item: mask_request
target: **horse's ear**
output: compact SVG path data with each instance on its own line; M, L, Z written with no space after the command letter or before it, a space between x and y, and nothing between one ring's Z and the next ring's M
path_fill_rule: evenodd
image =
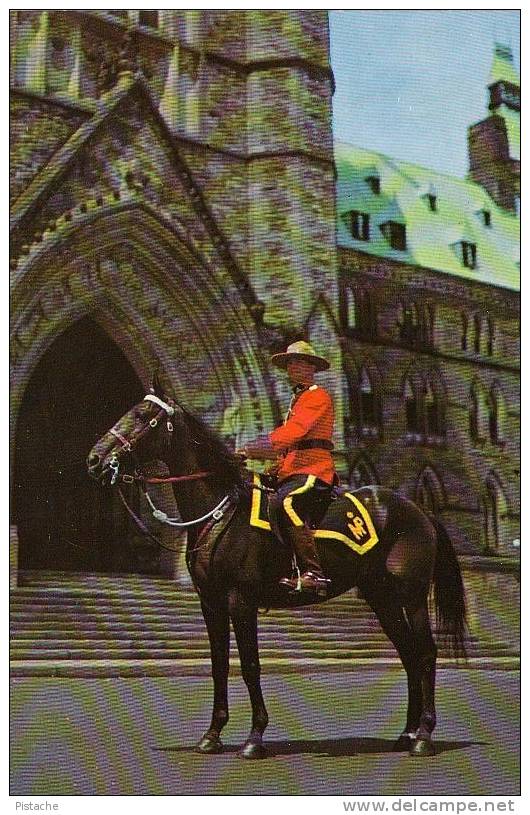
M156 396L163 398L172 397L172 388L170 380L162 370L158 369L153 373L152 386L152 390Z

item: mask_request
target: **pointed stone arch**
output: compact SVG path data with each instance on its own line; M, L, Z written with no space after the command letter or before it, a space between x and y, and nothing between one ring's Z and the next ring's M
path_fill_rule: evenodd
M425 428L427 437L443 438L446 433L446 407L447 399L446 388L442 374L438 368L434 366L427 371L425 375Z
M419 439L422 432L422 423L425 388L425 382L424 377L417 364L413 363L408 369L402 381L402 395L404 408L405 430L408 436L415 439Z
M477 376L472 382L469 393L469 428L471 439L477 443L481 443L488 437L488 417L489 413L488 398L485 388L481 381Z
M374 485L380 483L376 468L368 456L364 453L357 457L349 472L349 483L354 489L368 485Z
M13 429L16 425L24 395L43 357L60 336L87 317L105 331L145 389L149 386L154 369L160 368L172 384L176 397L218 430L235 390L246 407L245 420L249 434L257 435L273 425L273 416L266 361L262 357L256 327L238 288L228 270L213 261L206 251L202 252L156 213L143 205L98 213L98 217L86 219L48 240L19 265L14 281L12 300ZM131 406L124 393L121 413Z
M507 544L506 518L509 510L505 491L497 473L491 471L486 478L481 495L481 504L483 525L482 530L482 538L484 549L487 553L495 554L503 550Z
M230 398L230 386L242 387L253 407L254 431L260 432L271 423L272 417L266 383L267 367L261 356L255 324L228 272L212 265L208 258L197 252L155 214L141 206L103 215L69 231L62 241L53 241L19 270L14 284L12 345L16 387L23 386L39 356L56 335L82 316L90 314L112 327L122 344L129 347L143 381L148 382L154 367L163 366L174 385L176 394L186 404L195 393L198 402L189 405L213 421L219 421L223 406ZM238 360L245 374L240 376L232 362Z
M139 541L117 496L109 490L98 489L87 476L85 459L93 444L129 407L144 398L145 388L126 356L110 334L89 318L82 318L57 335L41 356L24 392L16 422L13 504L14 521L19 532L19 567L27 569L118 571L157 571L160 552L146 548L145 541Z
M423 508L436 515L446 504L446 495L442 480L436 471L431 465L427 465L421 472L418 478L415 490L415 495L417 503Z
M491 442L495 444L502 445L504 441L507 421L507 413L506 400L501 386L497 380L492 385L489 394L488 404L489 422L489 437Z

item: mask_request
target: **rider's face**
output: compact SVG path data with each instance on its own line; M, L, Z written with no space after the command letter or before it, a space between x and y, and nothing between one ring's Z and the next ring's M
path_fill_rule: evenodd
M286 368L291 385L295 385L301 383L312 383L316 369L314 365L306 360L295 357L287 362Z

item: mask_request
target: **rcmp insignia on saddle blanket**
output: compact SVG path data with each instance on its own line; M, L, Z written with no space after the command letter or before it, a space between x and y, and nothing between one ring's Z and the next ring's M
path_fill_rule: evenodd
M364 555L374 547L379 541L374 525L368 511L361 501L349 491L343 491L336 500L331 501L320 528L313 531L314 537L318 539L336 540L343 543L359 555ZM268 517L268 501L265 493L261 488L261 479L258 473L253 473L254 488L252 492L252 498L250 516L250 525L264 530L271 531L271 527Z

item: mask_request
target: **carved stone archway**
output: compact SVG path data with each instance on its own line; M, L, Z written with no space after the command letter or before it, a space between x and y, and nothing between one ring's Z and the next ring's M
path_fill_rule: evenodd
M272 400L265 364L261 358L256 328L238 289L228 272L212 265L206 253L201 254L144 205L105 213L76 225L47 244L18 267L12 298L13 309L12 348L13 378L12 401L15 429L23 397L42 357L59 336L87 316L99 323L123 354L144 388L148 387L154 368L161 368L172 382L176 398L218 428L235 392L245 405L245 431L250 437L273 425Z

